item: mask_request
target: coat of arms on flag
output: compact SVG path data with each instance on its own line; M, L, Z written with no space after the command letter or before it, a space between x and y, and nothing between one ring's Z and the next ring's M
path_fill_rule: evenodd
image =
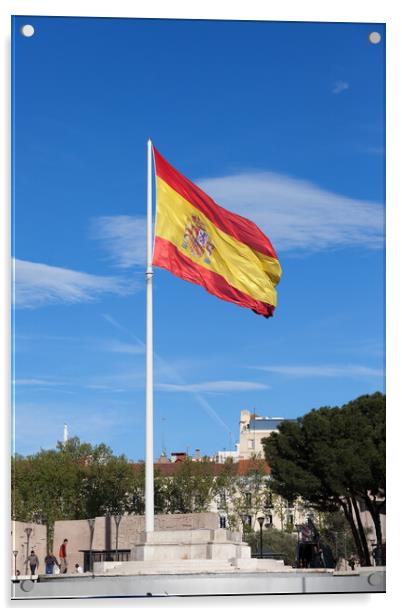
M202 221L198 215L191 215L191 217L186 225L182 246L186 250L189 248L191 254L194 256L199 258L204 256L204 263L210 263L210 258L215 244L209 239L209 235L207 231L206 226Z

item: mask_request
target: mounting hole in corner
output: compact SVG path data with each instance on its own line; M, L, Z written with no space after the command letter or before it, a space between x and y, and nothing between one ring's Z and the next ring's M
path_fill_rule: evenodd
M370 32L368 37L371 44L376 44L380 43L381 39L381 36L379 32Z
M29 38L33 36L35 32L35 31L34 27L30 24L26 24L21 27L21 34L25 37Z

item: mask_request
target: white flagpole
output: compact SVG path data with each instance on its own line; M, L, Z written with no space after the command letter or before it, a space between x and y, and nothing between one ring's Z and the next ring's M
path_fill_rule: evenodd
M152 142L148 138L147 147L147 256L146 279L146 421L145 466L145 532L152 532L154 529L154 489L153 444L153 307L152 302L153 298L152 289L153 272L152 263L152 249L153 245L152 238Z

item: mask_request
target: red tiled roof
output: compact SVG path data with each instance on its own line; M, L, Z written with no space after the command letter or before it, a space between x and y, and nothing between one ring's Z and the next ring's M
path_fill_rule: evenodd
M256 469L262 468L264 474L268 475L271 473L271 469L265 460L259 459L255 460L251 459L244 459L246 460L241 460L237 463L238 469L238 474L243 475L247 474L247 472L251 470Z
M252 470L261 468L266 475L270 474L271 470L268 464L263 460L258 459L256 460L249 459L245 460L241 460L238 462L233 464L234 472L239 475L245 475ZM175 475L180 471L181 463L171 463L173 462L165 463L161 463L155 462L154 467L155 472L159 471L162 476L171 476ZM225 470L226 465L222 463L210 462L209 467L216 476L221 474ZM139 463L132 463L133 470L140 470L143 464ZM195 469L201 464L195 461L192 463Z

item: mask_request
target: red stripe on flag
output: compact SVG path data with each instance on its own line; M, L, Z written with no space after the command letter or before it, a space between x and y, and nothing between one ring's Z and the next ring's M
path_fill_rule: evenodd
M156 170L156 175L162 179L178 193L209 218L213 224L226 233L263 254L276 259L278 258L274 249L270 241L253 222L243 217L233 213L223 208L214 202L206 193L171 166L154 147L154 151Z
M166 269L181 278L204 287L210 293L222 299L253 310L253 311L266 317L273 316L275 308L269 304L254 299L248 295L231 286L222 276L203 267L195 263L190 259L178 250L176 246L167 240L157 236L156 235L155 240L153 260L153 265Z

